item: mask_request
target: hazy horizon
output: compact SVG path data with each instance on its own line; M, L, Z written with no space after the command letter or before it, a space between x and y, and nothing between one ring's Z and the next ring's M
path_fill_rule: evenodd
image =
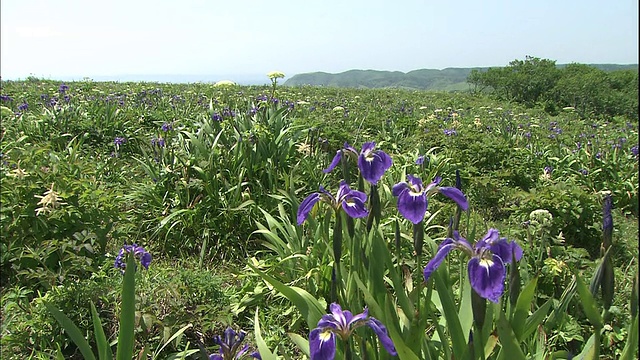
M72 81L82 81L86 79L101 82L148 82L171 83L194 83L198 82L207 83L214 83L223 80L230 80L240 85L269 85L270 81L266 74L177 74L122 74L106 75L84 76L65 76L59 77L28 75L47 80ZM406 73L417 70L437 70L469 68L488 68L485 66L472 66L470 67L447 67L440 69L414 69L407 71L370 69L356 68L338 72L311 71L301 74L321 72L331 74L338 74L353 70L362 71L380 71L399 72ZM588 65L640 65L636 63L620 64L609 63L605 64L585 64ZM27 77L19 78L21 77L6 78L2 76L2 80L26 80ZM298 74L291 74L284 77L284 81ZM508 64L489 66L488 67L499 67L508 65ZM561 63L556 65L567 65Z

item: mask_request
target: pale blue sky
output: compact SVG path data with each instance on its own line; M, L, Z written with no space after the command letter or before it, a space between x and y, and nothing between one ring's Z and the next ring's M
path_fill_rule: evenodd
M289 77L297 73L318 71L339 72L354 69L396 70L405 72L416 69L440 69L449 67L502 66L515 59L524 59L526 54L559 62L638 64L638 0L595 1L591 0L416 1L356 1L232 0L222 1L188 0L176 1L126 0L99 1L85 0L3 0L0 4L0 75L4 78L24 78L30 74L47 78L113 76L132 74L213 74L225 76L264 74L273 70L282 71Z

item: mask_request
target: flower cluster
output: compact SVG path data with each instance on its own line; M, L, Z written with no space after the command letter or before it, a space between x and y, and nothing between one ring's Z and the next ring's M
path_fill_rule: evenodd
M212 85L215 87L232 87L236 85L236 83L230 80L221 80Z
M119 253L116 257L114 265L115 268L119 268L124 273L126 266L126 255L129 253L133 253L137 257L144 268L148 270L150 264L152 259L151 254L144 249L144 247L136 245L135 243L131 245L125 245L120 249Z
M314 206L319 200L327 203L337 211L341 208L352 218L359 218L366 217L369 213L364 204L368 196L364 193L356 190L352 190L346 182L342 181L335 197L332 195L321 186L319 192L313 193L302 201L298 208L297 215L297 224L301 225L307 218Z
M358 167L363 178L375 186L392 164L392 158L382 150L375 150L375 142L366 142L359 153L347 143L344 144L344 149L338 150L331 163L327 169L323 170L323 172L327 173L333 170L340 162L344 153L357 159Z
M155 148L156 147L160 148L164 148L166 144L165 143L165 139L161 137L157 137L159 138L152 138L151 141L151 146Z
M447 238L441 243L435 256L427 265L424 270L425 282L429 279L431 274L438 268L448 254L455 249L460 249L470 257L467 268L470 282L473 289L478 295L493 302L497 303L504 290L504 283L506 275L506 264L510 264L515 257L516 262L522 258L523 250L518 244L505 238L500 238L498 230L491 228L483 238L476 242L473 246L456 231L454 233L454 238Z
M173 130L173 125L170 123L165 122L161 127L161 129L163 132L167 132Z
M247 334L246 332L241 330L238 332L234 331L230 326L224 331L224 338L217 334L213 339L214 343L220 346L218 354L212 354L209 356L209 360L237 360L245 358L248 356L257 359L262 359L258 351L250 353L248 351L249 345L247 344L241 347L241 345Z
M115 137L114 139L114 143L116 146L120 146L124 144L126 141L127 140L123 137Z
M274 80L274 79L283 78L285 77L285 74L283 72L277 71L272 71L268 73L267 74L268 78Z
M42 206L36 209L36 215L51 213L55 209L61 205L65 205L66 203L61 201L60 202L61 198L57 191L53 191L54 186L53 182L50 189L45 192L43 196L37 195L34 196L41 199L37 204Z
M329 360L334 359L336 350L336 334L340 337L342 341L347 341L355 329L365 325L370 327L376 334L385 350L393 356L397 355L395 347L387 332L385 326L378 320L372 317L368 316L368 308L364 309L363 313L354 316L351 312L347 310L343 311L339 304L333 303L330 306L331 314L324 315L318 323L316 328L311 331L309 337L309 344L311 360Z

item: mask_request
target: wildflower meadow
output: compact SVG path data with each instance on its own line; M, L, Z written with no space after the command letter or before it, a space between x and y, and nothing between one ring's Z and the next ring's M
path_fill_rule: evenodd
M8 359L407 359L636 359L638 354L638 117L579 112L569 105L550 114L542 103L522 104L475 92L431 92L401 89L354 89L282 85L283 72L267 73L265 86L242 86L227 80L212 84L131 83L29 79L1 82L0 211L1 241L1 357Z

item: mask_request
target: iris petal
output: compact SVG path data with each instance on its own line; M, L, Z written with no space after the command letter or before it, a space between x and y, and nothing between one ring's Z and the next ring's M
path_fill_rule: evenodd
M392 165L392 160L390 156L381 150L374 151L375 143L369 142L364 144L361 152L358 158L358 166L363 178L375 186L384 174Z
M365 142L362 147L361 152L361 154L365 154L374 150L375 148L375 142Z
M338 325L338 329L345 329L348 321L347 319L347 315L345 311L343 311L340 305L336 303L331 303L330 306L331 315L328 316L333 316L333 317ZM348 315L352 315L350 313L350 311Z
M454 187L440 187L439 192L448 197L458 204L463 211L466 211L468 208L468 202L466 198L462 192L458 189Z
M331 163L328 168L327 168L323 170L324 173L328 173L332 171L339 163L341 159L342 155L342 150L338 150Z
M313 193L310 195L301 202L298 208L297 215L297 224L300 225L305 221L313 207L320 199L321 197L320 193Z
M497 303L504 290L505 270L504 264L498 255L493 255L491 260L487 259L481 259L477 257L473 257L468 264L468 274L472 288L475 290L478 295L495 303Z
M443 177L437 176L436 176L432 182L426 186L425 191L428 191L435 187L441 182L442 178Z
M351 146L348 142L345 142L344 145L344 149L355 155L357 155L357 153L356 149Z
M510 243L512 247L512 253L515 258L516 261L520 261L523 255L523 249L514 241L513 241Z
M401 192L405 191L409 191L410 187L408 186L410 185L405 182L401 182L396 184L392 187L392 195L396 197L400 195Z
M352 198L356 198L362 201L362 202L366 202L367 198L367 195L363 192L356 190L350 190L349 195L348 197Z
M368 326L372 328L378 337L383 346L390 355L394 356L398 355L394 345L392 341L388 335L387 330L383 324L378 320L372 317L367 323Z
M425 281L427 281L432 273L438 268L450 251L451 251L457 246L454 240L450 238L446 238L440 245L438 250L436 254L429 262L426 266L423 273L424 275Z
M366 208L365 204L361 197L357 196L348 196L342 203L342 207L347 214L349 216L353 218L360 218L368 216L369 212Z
M310 332L309 339L309 348L310 352L311 360L330 360L334 359L336 350L335 336L332 331L324 330L321 328L316 328Z
M423 183L421 179L412 175L408 174L407 177L410 186L414 192L423 192Z
M143 253L140 259L141 263L144 268L148 270L150 264L152 259L151 254L147 252Z
M415 194L408 190L400 193L398 197L398 209L401 215L402 215L413 223L417 224L422 221L425 215L427 207L427 202L426 195L422 193Z
M368 308L365 308L363 312L354 316L351 317L351 319L349 319L347 325L350 326L361 320L363 320L367 318L368 316Z
M321 317L321 318L318 323L317 327L320 328L329 328L329 327L337 330L341 328L341 325L339 319L337 319L331 314L326 314Z

